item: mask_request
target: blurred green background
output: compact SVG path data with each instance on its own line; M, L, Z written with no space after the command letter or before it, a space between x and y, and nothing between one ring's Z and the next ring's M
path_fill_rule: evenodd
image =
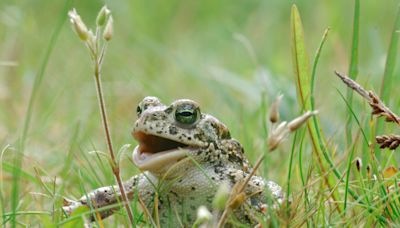
M278 93L284 94L281 110L282 119L292 119L301 112L296 102L290 40L290 11L292 4L297 4L303 20L307 46L311 60L327 26L331 29L318 66L316 86L316 106L328 139L340 147L345 138L343 133L346 119L346 107L335 88L345 92L345 87L333 74L334 70L347 72L349 63L354 5L353 1L344 0L330 1L318 1L248 0L244 1L214 0L193 1L189 0L133 0L107 1L85 0L72 3L88 26L93 28L98 10L105 4L111 9L114 19L114 36L109 45L103 69L103 82L114 144L117 149L126 143L136 145L129 133L135 117L136 106L145 95L157 96L167 104L178 98L190 98L200 103L203 112L212 114L227 124L233 136L242 142L251 161L265 151L266 128L262 125L266 107ZM27 138L22 170L34 174L33 167L39 167L47 172L50 177L58 175L69 150L74 131L78 128L73 165L66 186L65 195L78 197L81 193L76 183L79 169L90 177L89 161L79 155L97 149L106 150L88 52L73 31L65 16L65 21L50 57L33 108L33 114ZM32 87L50 43L50 38L63 14L64 0L0 0L0 148L11 145L1 159L11 162L17 150L13 150L21 134ZM399 2L394 0L365 0L361 2L359 64L359 82L378 91L383 73L386 54ZM267 177L283 185L286 177L290 143L276 152L269 154L264 170ZM32 192L44 192L39 186L22 179L21 201L25 208L48 209L42 198ZM127 178L138 170L129 162L130 152L125 152L121 164L123 177ZM113 183L111 172L105 173L99 171L100 181L84 184L87 189ZM5 172L2 177L4 196L10 193L11 174ZM400 99L396 94L388 105L398 109ZM358 97L354 101L359 105L363 104ZM369 111L359 115L367 118Z

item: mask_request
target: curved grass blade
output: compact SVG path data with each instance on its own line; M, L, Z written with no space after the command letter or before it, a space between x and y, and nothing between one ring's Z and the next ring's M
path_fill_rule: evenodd
M292 43L292 54L294 67L297 92L299 98L299 102L300 106L305 110L311 110L312 106L311 93L311 81L308 56L306 51L304 39L304 35L303 28L299 12L295 4L294 6L293 4L291 12L291 21ZM322 158L321 154L323 154L321 147L324 147L325 143L317 135L317 131L321 131L318 125L318 121L313 122L309 121L307 124L309 133L313 146L314 150L321 173L326 173L325 161ZM324 179L325 183L330 190L331 191L333 189L330 183L329 179L329 175L324 175ZM335 202L337 197L336 198L335 194L331 194ZM340 210L338 206L338 210Z
M10 218L12 227L16 227L17 223L16 218L17 210L19 199L19 190L20 168L22 164L22 160L24 156L24 152L25 144L33 111L33 106L35 101L42 81L44 77L45 71L56 42L61 31L64 23L66 20L66 16L72 2L72 0L66 0L59 18L54 31L52 34L42 62L37 74L35 78L31 94L29 100L25 118L21 137L19 140L19 154L15 156L14 163L16 168L13 174L12 188L11 203L11 216Z
M395 68L397 60L398 45L400 33L399 34L400 26L400 6L398 9L396 17L394 26L392 31L391 38L387 55L386 60L384 74L382 80L380 91L380 97L382 101L388 104L389 102L393 80L395 73ZM382 127L381 121L376 123L375 135L379 134ZM375 147L376 153L380 152L378 144L376 144Z
M400 7L399 7L397 12L397 16L396 17L395 22L391 36L391 39L385 65L385 69L384 74L382 81L380 93L380 98L381 98L383 102L388 103L389 101L389 96L391 93L392 82L394 75L395 65L396 67L397 54L398 50L397 50L400 33L399 31L400 29Z
M309 73L308 62L304 41L304 34L301 19L296 5L293 4L291 14L292 46L292 54L295 73L296 81L296 86L298 93L300 106L307 110L311 108L311 91L312 93ZM328 164L330 169L333 173L337 180L342 182L341 174L335 166L328 153L325 142L323 138L322 130L316 117L313 121L307 122L308 129L318 163L320 169L324 174L326 169L324 164ZM361 198L352 190L349 187L348 191L351 196L362 205L365 205ZM378 220L381 224L387 224L386 219L380 215L375 215ZM333 189L329 183L330 175L324 180L331 191ZM335 196L336 191L332 194L333 200ZM369 213L375 213L371 210L368 210ZM337 207L340 214L341 208ZM322 154L324 159L322 161Z
M345 188L344 205L344 213L346 213L348 197L349 182L350 178L350 173L351 165L353 160L355 148L355 144L354 144L351 150L350 155L348 158L348 161L346 173Z
M310 94L311 104L311 109L314 110L315 108L315 101L314 97L315 81L316 69L318 64L320 55L323 47L327 39L328 34L330 30L329 26L327 29L325 29L322 39L318 48L315 55L312 69L311 78L311 86L310 90L311 90ZM316 117L314 114L313 119L317 118Z
M355 0L354 10L353 29L352 45L351 50L351 55L349 69L348 74L351 79L355 80L358 74L358 60L359 32L359 28L360 6L360 2L359 0ZM352 143L352 117L351 113L348 113L348 118L346 124L346 135L347 145L349 148ZM347 100L350 105L351 108L352 106L353 94L351 89L347 89Z
M294 6L293 4L291 12L291 23L292 45L292 55L296 80L297 94L299 98L299 102L300 106L307 110L311 108L311 104L308 98L310 95L310 89L309 62L304 42L304 35L303 28L299 12L295 4Z
M342 93L338 90L337 91L345 103L347 107L349 112L350 112L352 116L355 120L362 134L365 144L367 145L369 144L368 139L365 133L365 132L362 127L360 122L348 101L347 101Z
M348 193L350 189L349 186L349 179L351 164L353 159L355 147L355 145L353 145L352 148L350 155L348 159L348 164L346 174L345 190L344 201L344 213L346 213L348 197ZM354 119L355 119L358 126L362 134L365 144L369 144L367 137L360 123L360 122L354 112L347 100L345 98L343 94L338 90L337 90L339 94L344 101L349 110L349 111ZM369 201L367 199L367 203L370 207Z

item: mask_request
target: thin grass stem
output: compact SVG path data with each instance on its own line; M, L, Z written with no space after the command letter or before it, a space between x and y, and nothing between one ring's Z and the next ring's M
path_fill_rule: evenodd
M356 78L358 74L358 55L359 33L359 29L360 7L360 1L358 0L354 0L354 6L353 29L353 34L352 39L351 54L348 74L349 74L352 79L356 79ZM349 112L348 118L346 124L346 132L347 148L348 146L349 148L352 143L352 116ZM350 105L351 108L352 106L353 95L352 92L349 88L347 91L347 99Z
M134 218L132 212L126 192L122 181L120 176L120 172L119 165L116 161L115 155L112 142L111 137L106 110L102 87L101 78L101 66L98 58L95 63L94 74L95 81L97 94L99 105L103 126L105 134L107 147L110 154L111 163L112 171L116 179L118 186L120 190L123 204L125 208L130 221L130 227L134 222Z

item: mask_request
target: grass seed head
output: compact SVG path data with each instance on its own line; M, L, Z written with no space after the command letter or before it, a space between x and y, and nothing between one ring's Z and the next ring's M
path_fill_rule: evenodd
M357 159L356 157L354 161L356 165L356 167L358 172L361 172L362 166L362 162L361 158L357 157Z
M302 115L296 118L290 122L289 121L288 127L291 132L295 131L300 127L312 116L318 114L318 111L316 110L314 111L308 111Z
M280 102L283 96L284 95L279 95L272 104L270 108L269 117L269 119L271 123L275 123L279 121L280 118L279 111Z
M288 133L287 127L287 123L286 121L282 121L276 128L272 130L268 138L268 145L269 151L271 151L275 150L282 141L283 140L284 140Z
M77 13L76 9L72 9L72 10L68 12L69 18L70 16L70 21L72 24L76 32L81 40L84 41L88 40L89 36L88 30L85 24L82 20L78 13Z
M109 41L110 41L113 35L113 17L110 15L104 30L103 36L104 40Z
M107 6L103 6L99 12L97 16L96 21L97 26L103 26L105 23L107 19L111 12L110 11Z
M381 149L388 148L391 150L395 150L400 144L400 136L396 135L382 135L380 136L376 136L376 141L380 146Z

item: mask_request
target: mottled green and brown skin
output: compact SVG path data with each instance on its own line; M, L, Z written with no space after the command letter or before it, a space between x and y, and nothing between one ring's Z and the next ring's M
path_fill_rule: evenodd
M197 208L203 204L212 211L212 201L219 185L225 182L231 187L236 183L246 178L252 170L245 156L241 144L230 136L228 128L213 116L201 113L198 104L190 100L178 100L167 106L161 103L157 97L147 97L138 105L138 119L134 125L132 134L139 141L139 145L134 152L134 160L144 172L133 177L124 184L128 197L132 200L136 190L150 212L154 212L153 200L156 194L159 198L158 211L160 222L163 226L189 225L194 222ZM265 197L266 188L278 202L282 201L283 195L281 188L273 182L265 180L258 176L253 176L245 190L246 194L250 196L243 205L237 208L234 213L242 223L255 224L256 222L254 215L266 206ZM116 186L98 188L92 192L88 196L97 208L116 204L119 190ZM140 160L142 157L146 162L147 156L157 155L158 150L166 150L166 155L170 151L185 151L184 155L166 163L158 163L154 165L143 165ZM68 214L81 205L87 205L88 197L82 197L78 202L72 201L64 209ZM112 210L101 211L102 218L112 214ZM144 158L141 154L147 154Z

